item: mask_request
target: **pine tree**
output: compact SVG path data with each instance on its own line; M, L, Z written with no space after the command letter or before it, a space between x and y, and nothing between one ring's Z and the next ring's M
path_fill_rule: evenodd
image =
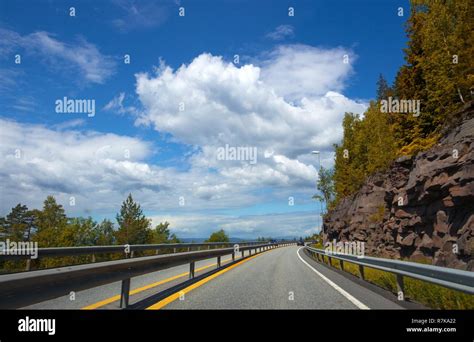
M424 148L428 148L432 142L436 140L436 135L443 126L451 119L449 115L465 103L473 99L471 91L474 84L474 61L472 57L474 53L473 12L468 0L412 0L411 14L407 23L408 47L404 50L406 64L400 68L395 83L395 93L398 98L420 100L421 104L421 115L415 118L411 115L401 114L394 117L394 132L399 148L409 145L418 145ZM416 146L412 146L409 150L414 151L421 150Z
M153 243L157 243L157 244L161 243L165 243L169 242L170 236L169 226L170 224L169 222L165 222L157 225L153 231Z
M393 91L386 80L382 74L379 74L379 78L377 82L377 98L376 96L377 101L379 101L383 99L387 99L388 97L393 95Z
M151 240L150 220L145 217L139 204L134 201L130 193L127 198L123 203L120 212L116 217L119 227L117 234L117 242L120 244L148 244Z
M469 89L472 85L473 67L473 24L471 7L468 0L454 0L436 1L418 0L414 3L426 10L426 19L420 30L424 55L421 64L426 85L427 97L426 109L429 113L428 122L424 122L426 134L437 128L445 122L448 113L452 113L468 100L472 99Z
M2 218L1 223L5 237L15 241L30 241L31 235L34 228L36 217L33 211L28 210L27 206L20 203L16 207L12 208L11 212L5 217L7 218Z
M63 235L67 225L67 219L63 206L58 204L53 196L48 196L44 202L43 210L36 212L37 218L36 222L37 232L34 237L34 240L38 242L39 247L55 247L60 246L65 242L60 240Z
M400 68L396 77L394 90L395 96L399 99L419 100L421 104L421 112L420 117L416 118L413 115L405 113L398 113L392 117L394 135L399 148L408 145L414 140L422 134L421 129L422 125L420 123L425 114L425 105L427 97L425 79L423 73L422 62L424 57L423 42L423 38L421 34L421 30L426 20L426 14L423 7L412 3L410 16L406 24L406 30L408 38L408 46L404 51L406 64Z

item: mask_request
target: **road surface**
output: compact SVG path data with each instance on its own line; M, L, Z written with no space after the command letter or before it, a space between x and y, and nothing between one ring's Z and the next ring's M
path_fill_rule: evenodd
M273 250L263 253L202 285L196 288L177 299L162 307L166 309L403 309L398 304L380 295L313 261L305 255L301 247L291 246Z
M394 300L392 295L382 291L375 291L371 288L356 282L344 275L316 262L307 256L301 247L289 246L267 251L236 262L230 266L217 271L214 259L205 260L196 264L197 275L203 276L192 283L176 288L188 279L188 265L179 266L138 277L132 279L130 300L131 308L147 309L400 309L404 308ZM119 309L120 282L107 285L75 293L73 297L67 296L26 307L30 309ZM222 258L224 264L230 264L230 256ZM215 272L206 277L202 275L211 270Z

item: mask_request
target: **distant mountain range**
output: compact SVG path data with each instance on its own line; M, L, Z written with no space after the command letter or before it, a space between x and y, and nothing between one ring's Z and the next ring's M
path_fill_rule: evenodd
M208 238L178 238L184 243L200 243L204 242ZM239 243L237 242L255 241L256 239L257 238L251 239L243 239L241 238L231 237L229 238L230 242L234 242ZM298 240L299 238L300 237L291 236L287 236L285 237L279 237L273 238L271 239L278 240Z

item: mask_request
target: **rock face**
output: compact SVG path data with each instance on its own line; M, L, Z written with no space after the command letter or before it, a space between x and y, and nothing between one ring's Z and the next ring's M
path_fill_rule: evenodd
M324 221L323 232L325 240L350 241L365 241L366 255L397 259L403 259L474 271L474 105L471 103L462 110L458 124L445 133L437 145L427 151L418 153L415 157L402 157L395 161L387 171L371 176L356 194L341 201L336 208L327 214Z

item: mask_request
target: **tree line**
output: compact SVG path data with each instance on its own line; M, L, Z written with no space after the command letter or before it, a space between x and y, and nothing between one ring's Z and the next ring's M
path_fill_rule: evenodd
M39 247L61 247L134 244L169 243L179 243L180 241L175 234L170 233L169 222L163 222L153 227L150 219L146 218L139 204L133 200L130 193L122 205L120 211L116 216L117 230L111 220L105 219L98 223L90 217L67 217L63 206L57 202L53 196L48 196L44 201L42 210L35 209L31 210L25 205L19 204L13 208L9 214L4 217L0 217L0 237L4 240L37 242Z
M465 104L473 99L474 81L474 45L473 14L468 0L412 0L410 16L406 24L407 46L404 50L405 63L399 70L391 86L381 74L377 83L377 95L375 100L371 101L368 108L362 117L353 113L346 113L343 120L343 138L341 143L335 145L335 165L333 170L322 170L317 186L322 193L328 208L334 207L341 199L358 191L368 176L376 172L385 170L397 157L405 155L411 156L434 145L439 138L441 129L455 119L453 114ZM381 107L382 102L391 98L398 100L420 101L420 111L415 115L411 113L388 112Z
M151 220L145 216L139 202L138 204L130 193L122 204L119 212L115 216L116 224L107 218L98 223L91 217L67 217L64 207L52 196L48 196L43 203L42 209L30 209L25 205L19 203L5 216L0 218L0 241L25 242L35 242L39 248L54 247L70 247L89 246L179 243L183 242L176 235L170 232L170 223L166 221L160 223L153 227ZM100 261L120 259L124 257L124 253L105 253L105 254L62 257L46 257L31 261L31 269L37 269ZM26 260L2 260L0 264L0 273L26 270ZM206 242L229 242L229 237L223 229L212 233ZM136 252L135 256L155 255L155 251ZM162 249L159 253L171 253L173 249ZM186 248L177 250L186 252Z
M170 223L166 221L152 227L151 220L144 215L140 204L135 201L130 193L121 206L120 212L116 216L117 227L111 220L107 219L97 222L90 217L67 217L63 206L57 202L53 196L48 196L43 203L42 210L35 209L31 210L25 205L19 204L12 208L10 213L4 217L0 217L0 240L9 240L17 242L37 242L39 248L54 247L98 246L107 245L181 243L182 241L169 229ZM224 230L220 229L210 234L209 238L204 242L230 242L230 238ZM257 241L269 241L273 238L258 237Z

